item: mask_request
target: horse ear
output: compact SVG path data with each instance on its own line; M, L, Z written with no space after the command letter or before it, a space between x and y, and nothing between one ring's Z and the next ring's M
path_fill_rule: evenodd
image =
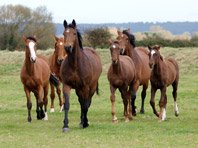
M63 23L64 27L65 29L68 25L66 20L65 19Z
M130 27L129 29L128 27L127 32L130 33L131 31Z
M112 39L109 39L108 41L110 46L113 42Z
M151 50L153 48L149 45L148 44L148 49Z
M117 30L118 35L120 36L122 33L120 30Z
M75 28L76 27L76 23L74 19L73 18L72 24Z
M57 41L60 39L55 35L54 34L54 39Z
M156 49L159 51L160 50L160 46L158 45L156 45Z
M23 37L22 37L24 42L26 42L27 38L24 34Z

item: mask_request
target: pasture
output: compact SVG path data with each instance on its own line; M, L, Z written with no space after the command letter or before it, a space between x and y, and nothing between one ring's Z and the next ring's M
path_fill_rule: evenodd
M130 122L125 123L123 113L123 104L120 95L117 90L116 99L116 111L118 119L118 123L113 125L112 121L109 85L106 74L110 63L110 53L108 49L97 49L100 55L103 65L103 71L99 81L100 95L94 95L91 106L88 113L88 117L90 125L87 129L79 129L80 115L80 105L74 91L71 92L69 119L69 123L70 131L67 133L62 133L63 119L64 114L59 112L58 97L55 98L55 113L49 113L50 98L48 94L48 121L41 121L36 119L36 101L33 95L31 95L33 104L32 111L32 123L27 123L27 114L26 99L22 84L20 81L20 71L24 57L24 52L14 51L16 52L0 51L0 147L15 147L40 147L44 148L53 147L136 147L198 147L198 71L198 48L162 48L161 51L164 56L174 57L178 61L180 69L180 77L177 100L180 113L179 117L175 117L174 112L172 93L172 87L168 88L167 97L168 95L167 110L167 120L163 122L159 122L153 112L149 103L150 99L150 87L149 87L145 101L145 114L143 115L139 113L140 105L141 101L140 96L140 89L136 99L136 104L138 111L137 116ZM49 55L53 52L52 48L46 51L38 51L45 55ZM159 97L159 93L157 91L156 102L158 105Z

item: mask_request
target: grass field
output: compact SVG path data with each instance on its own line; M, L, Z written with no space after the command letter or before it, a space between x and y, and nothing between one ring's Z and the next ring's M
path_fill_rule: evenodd
M173 57L179 62L180 70L180 80L178 94L178 105L180 113L179 117L174 117L173 100L171 94L172 90L171 86L168 90L167 120L163 122L159 122L152 112L149 102L150 98L150 87L149 87L145 103L145 115L138 114L131 122L125 123L123 116L123 107L119 92L116 96L116 110L119 122L116 124L111 123L111 104L109 98L110 94L109 90L109 86L106 75L110 62L109 50L98 50L100 54L103 64L103 72L100 78L100 96L95 95L88 113L88 117L90 124L89 128L85 129L80 129L78 125L80 120L80 106L74 91L72 91L71 95L69 117L69 121L70 131L67 133L62 133L63 119L64 114L58 112L58 98L55 99L55 113L48 113L49 119L48 121L39 121L36 119L35 104L35 99L32 94L33 105L32 112L32 123L27 123L27 115L26 100L22 85L20 81L20 69L22 65L24 57L24 52L16 52L0 51L0 148L16 148L27 147L36 148L40 147L44 148L59 147L83 147L81 148L94 147L153 147L198 147L198 48L161 48L162 52L165 57L169 56ZM138 91L138 95L136 101L136 105L140 110L140 91ZM48 56L53 51L48 49L47 51L38 51ZM159 91L156 97L156 102L159 102ZM50 104L50 100L48 96L49 102Z

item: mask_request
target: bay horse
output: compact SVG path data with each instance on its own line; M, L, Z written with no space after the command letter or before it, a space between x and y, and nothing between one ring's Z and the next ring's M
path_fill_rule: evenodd
M149 62L148 52L146 49L138 47L136 47L135 42L135 37L132 33L131 35L129 28L128 30L123 30L122 32L118 30L117 32L118 34L117 40L118 40L120 48L121 48L121 54L126 55L128 55L133 61L135 65L137 81L138 81L136 84L135 89L132 93L132 98L131 102L132 108L132 114L135 115L136 115L135 105L136 93L140 85L144 86L143 87L141 94L142 101L141 106L140 113L144 114L143 113L145 112L144 107L144 102L146 95L146 91L148 87L148 84L150 79L150 75L151 71L148 64Z
M129 56L121 55L120 54L120 48L118 42L116 41L112 42L110 39L110 45L111 59L112 63L109 68L107 75L108 80L110 85L110 91L111 93L110 98L112 106L112 120L114 123L118 121L115 111L115 95L116 89L119 89L123 102L124 106L124 110L125 122L127 122L132 119L132 115L130 102L131 98L131 93L134 88L133 89L135 82L136 84L136 73L135 66L132 60Z
M165 120L166 116L166 109L167 99L166 90L169 85L172 85L173 89L172 96L173 94L174 102L174 106L175 116L179 116L179 112L176 100L177 98L177 91L179 79L179 68L177 62L172 58L164 59L160 54L160 46L156 45L152 47L148 46L150 52L149 53L149 65L152 70L151 72L151 76L150 80L151 84L151 95L150 104L152 107L154 113L161 121ZM160 113L157 112L155 106L155 94L158 88L161 92L160 102L159 100Z
M57 36L54 36L56 42L55 43L54 49L55 47L55 49L53 53L49 58L49 63L51 72L56 76L59 81L60 82L62 82L60 74L60 70L61 64L64 59L66 55L66 53L64 49L64 38L62 37L58 38ZM55 87L54 84L50 83L51 94L50 95L51 99L51 103L50 112L54 112L55 111L54 108L55 91L55 89L56 87L56 92L58 96L59 100L60 112L62 112L63 108L63 101L61 95L60 83Z
M65 101L64 106L65 115L64 120L63 132L67 132L69 130L68 123L69 100L70 98L69 94L71 89L75 89L75 91L78 97L78 100L81 106L81 114L80 119L81 117L80 127L85 128L89 126L88 122L87 113L90 106L91 105L92 97L96 91L98 94L98 80L100 75L102 71L102 66L101 61L99 56L93 48L83 47L82 44L82 40L81 35L77 29L75 20L73 20L71 24L68 25L66 20L65 19L63 24L65 29L63 34L64 36L64 47L67 54L67 56L63 62L61 66L61 76L63 83L63 92Z
M36 41L35 37L22 37L24 38L25 46L26 46L25 51L25 58L24 63L22 67L20 77L23 84L27 100L28 118L28 122L32 121L31 113L32 103L30 93L33 92L35 97L36 97L36 105L37 119L39 120L41 119L48 120L47 110L47 106L48 100L47 98L49 85L50 71L49 64L48 66L47 59L42 56L36 55ZM43 103L44 105L44 112L43 109Z

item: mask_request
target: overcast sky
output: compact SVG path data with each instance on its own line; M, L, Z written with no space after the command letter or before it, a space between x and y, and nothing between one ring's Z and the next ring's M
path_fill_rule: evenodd
M62 23L65 18L69 23L74 19L79 23L116 23L139 22L160 22L173 21L171 22L180 21L198 21L198 0L0 0L0 5L11 4L15 5L16 4L20 4L34 9L39 6L46 6L48 11L52 13L54 22L58 23Z

